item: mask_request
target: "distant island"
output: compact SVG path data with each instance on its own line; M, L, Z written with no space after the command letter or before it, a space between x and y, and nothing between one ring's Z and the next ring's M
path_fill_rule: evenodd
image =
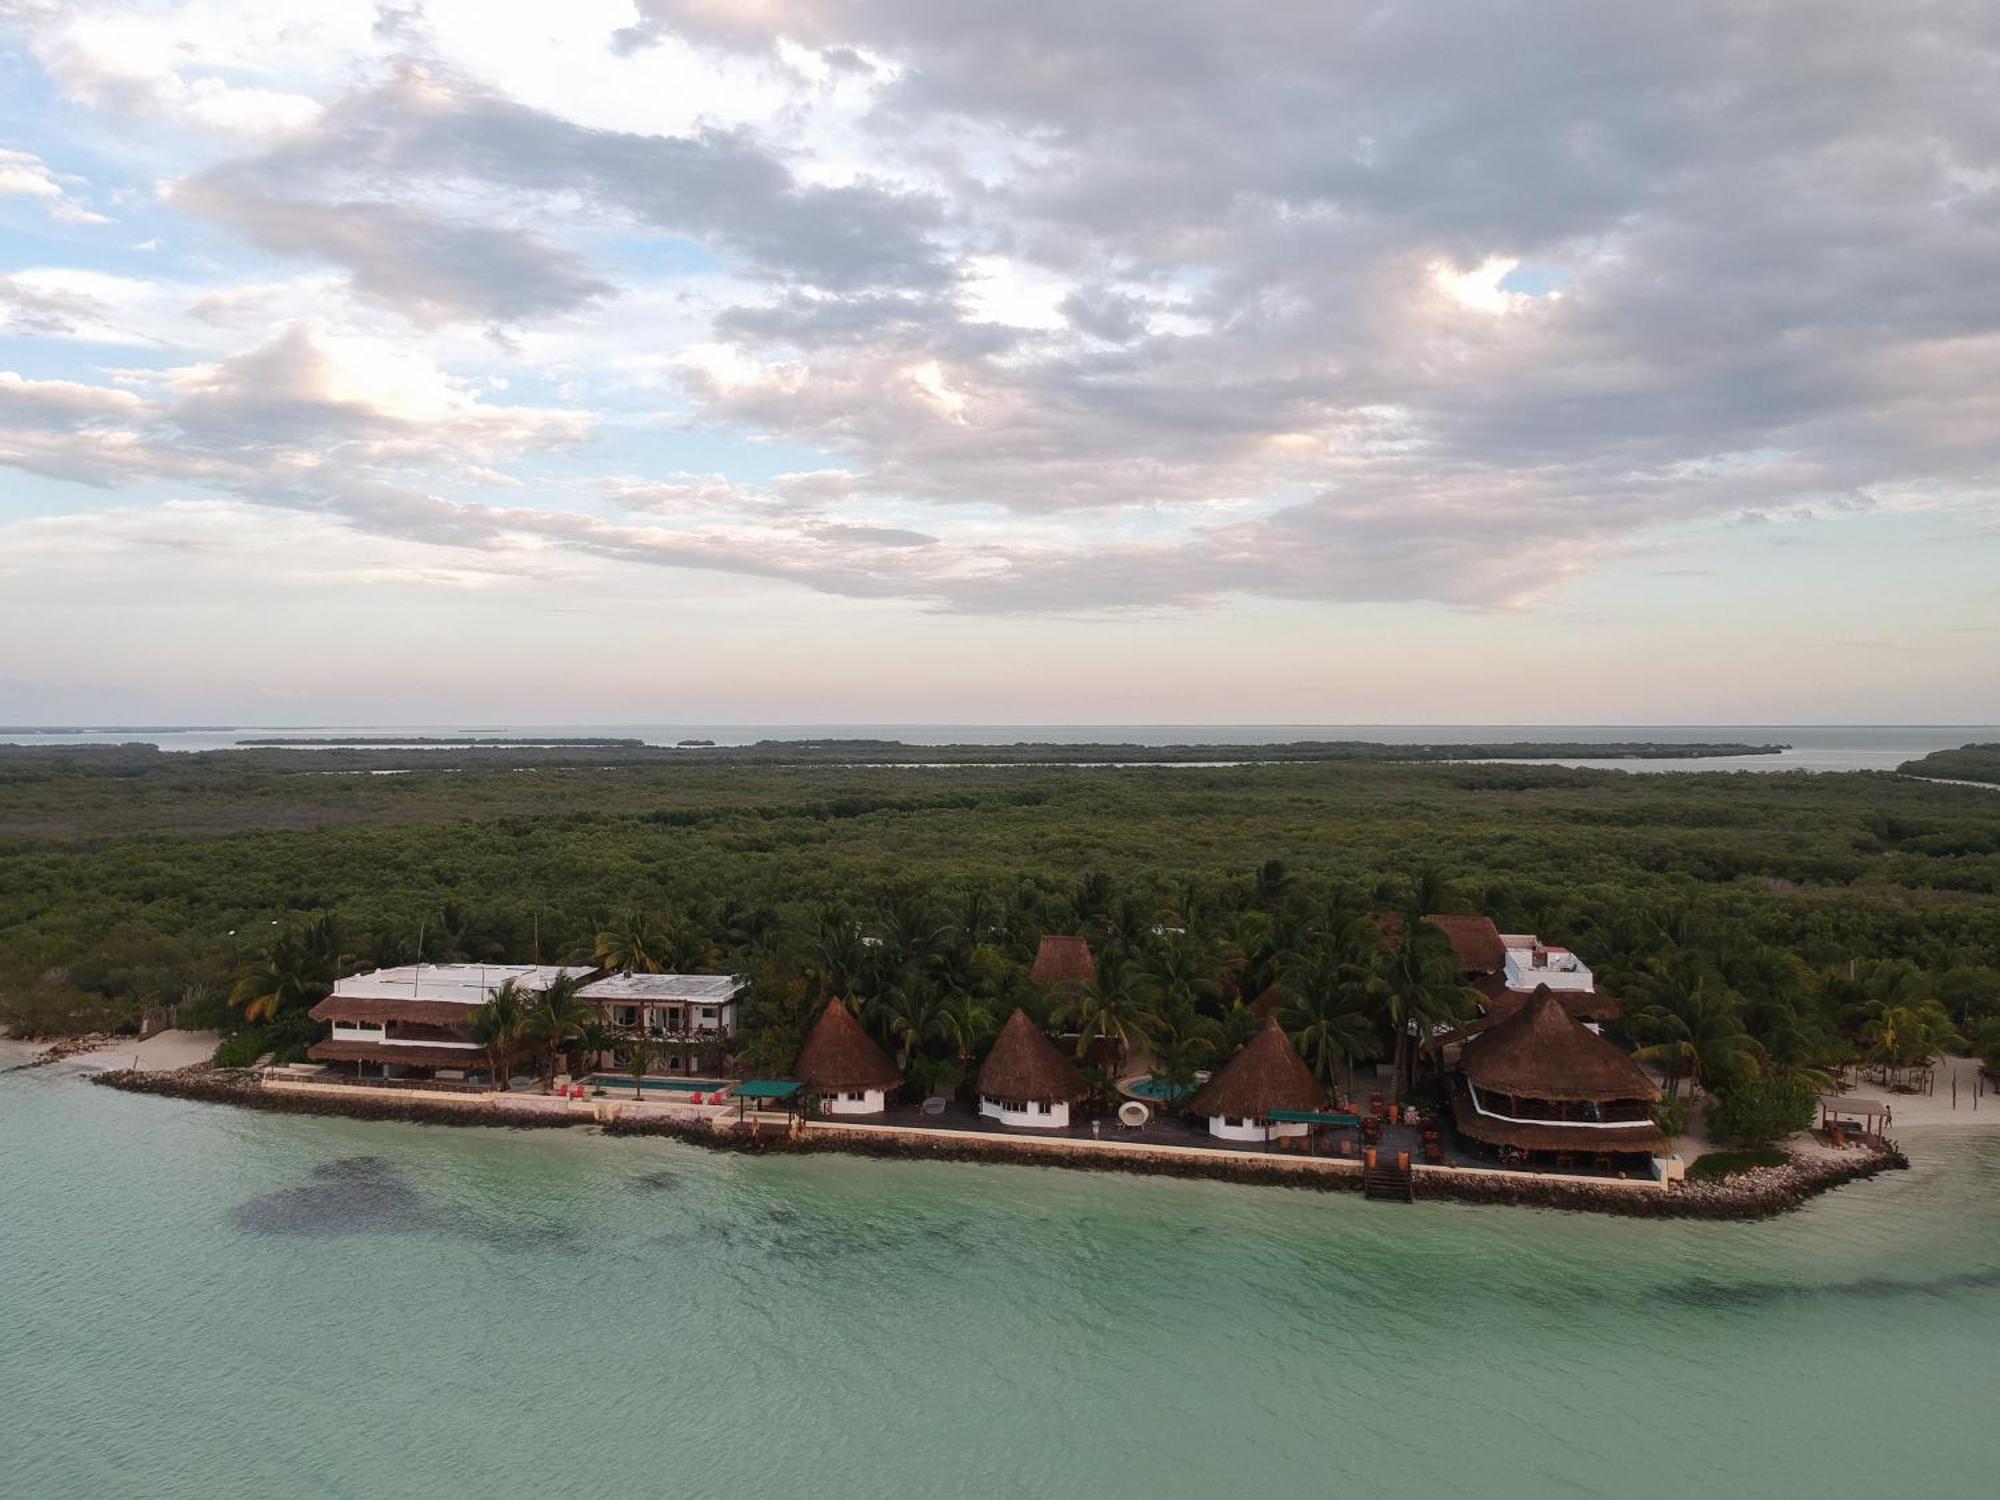
M247 739L232 748L174 754L213 764L245 765L261 757L281 769L447 769L457 766L597 766L645 764L787 767L1214 765L1333 763L1424 764L1489 761L1536 762L1571 760L1686 760L1779 754L1790 747L1782 744L1650 742L1513 741L1484 743L1412 743L1308 740L1261 744L1199 743L1152 745L1123 742L1069 743L1023 741L1006 744L913 744L897 740L858 738L773 739L737 746L690 740L666 747L634 738L582 737L363 736L270 736ZM128 742L117 745L0 746L0 759L68 760L101 765L165 755L152 744Z
M895 765L899 764L1242 763L1351 761L1417 763L1490 760L1620 759L1688 759L1781 753L1789 747L1783 744L1523 741L1461 744L1396 744L1379 742L1310 740L1255 744L1200 743L1152 745L1124 742L913 745L896 740L830 738L759 741L752 745L719 747L698 753L701 760L770 764Z
M1954 749L1934 751L1920 759L1903 762L1898 768L1900 774L1929 778L2000 785L2000 743L1973 743Z
M402 748L413 746L500 748L647 748L645 740L637 738L526 736L511 737L489 736L355 735L332 736L275 736L248 738L237 741L240 747Z

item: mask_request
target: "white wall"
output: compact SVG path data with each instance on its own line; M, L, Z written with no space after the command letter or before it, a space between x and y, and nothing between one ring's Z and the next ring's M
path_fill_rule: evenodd
M820 1095L822 1113L836 1116L873 1114L882 1112L886 1107L886 1091L877 1089L860 1091L860 1099L855 1099L847 1096L855 1091L844 1091L840 1094L828 1093Z
M1253 1121L1247 1122L1214 1115L1208 1119L1209 1134L1220 1139L1251 1142L1305 1136L1310 1128L1307 1124L1295 1122L1272 1123L1268 1126Z
M981 1096L978 1110L981 1115L999 1120L1003 1124L1033 1128L1054 1129L1067 1128L1070 1122L1070 1105L1065 1102L1047 1104L1027 1101L1025 1110L1006 1109L999 1100Z

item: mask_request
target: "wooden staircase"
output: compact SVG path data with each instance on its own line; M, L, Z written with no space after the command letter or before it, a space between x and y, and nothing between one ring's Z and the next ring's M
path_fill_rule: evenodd
M1365 1170L1364 1179L1365 1198L1409 1202L1414 1202L1414 1172L1412 1168L1400 1166L1391 1161L1383 1160Z

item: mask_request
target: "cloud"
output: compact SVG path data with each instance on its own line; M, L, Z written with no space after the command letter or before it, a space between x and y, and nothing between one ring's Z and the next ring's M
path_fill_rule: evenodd
M0 328L10 333L29 336L49 336L76 332L80 323L101 318L106 309L98 300L78 292L37 286L19 277L0 275Z
M685 138L590 129L516 103L463 78L411 62L378 86L342 96L310 128L288 136L267 152L219 164L176 186L177 205L220 222L276 253L322 258L348 269L360 293L426 320L471 316L507 321L573 309L611 290L569 256L526 231L486 219L448 218L425 205L440 196L573 211L713 244L759 273L791 284L838 290L941 287L955 273L927 238L940 213L931 199L859 183L825 187L801 182L777 157L741 133L707 129ZM362 197L393 183L402 200Z
M2000 443L2000 45L1976 8L1742 7L1711 0L1641 11L1569 1L1217 8L1200 0L954 7L909 0L642 0L577 78L655 78L662 59L759 82L726 111L661 101L673 129L616 128L554 68L526 102L494 81L533 41L483 49L407 15L359 40L316 31L323 54L295 78L210 51L146 53L117 28L36 51L72 98L184 117L162 72L314 98L282 127L186 157L164 201L268 254L327 267L327 316L114 385L141 405L82 412L55 391L0 432L12 462L101 484L169 474L277 505L319 508L354 527L491 553L560 552L787 579L829 592L999 613L1198 607L1230 596L1533 609L1612 559L1698 527L1938 504L1989 512ZM507 333L482 359L595 409L510 405L444 375L484 323ZM500 507L464 491L537 478L513 470L591 439L607 448L600 470ZM0 286L0 313L48 335L84 328L86 310L23 274ZM217 285L194 302L209 337L264 321L263 292Z
M52 218L62 222L82 224L103 224L111 221L76 201L68 186L80 184L82 180L72 176L60 177L39 157L30 152L0 147L0 198L19 197L42 200Z

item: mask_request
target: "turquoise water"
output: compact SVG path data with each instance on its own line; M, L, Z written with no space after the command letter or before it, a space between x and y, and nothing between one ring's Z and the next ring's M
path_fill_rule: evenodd
M641 1086L648 1090L662 1090L679 1093L708 1092L727 1086L725 1081L648 1077L643 1080ZM608 1094L621 1090L631 1091L634 1085L631 1075L597 1074L585 1080L590 1086L604 1088Z
M115 1094L41 1071L0 1079L0 1491L45 1500L91 1497L578 1495L1051 1496L1597 1495L1989 1493L1994 1362L2000 1322L2000 1140L1913 1136L1919 1167L1831 1195L1801 1214L1755 1225L1658 1224L1026 1169L827 1158L754 1160L572 1132L492 1132L284 1117Z
M1157 1102L1167 1102L1171 1097L1175 1099L1189 1097L1196 1091L1194 1086L1183 1085L1176 1088L1163 1081L1148 1077L1132 1081L1121 1086L1126 1092L1144 1099Z

